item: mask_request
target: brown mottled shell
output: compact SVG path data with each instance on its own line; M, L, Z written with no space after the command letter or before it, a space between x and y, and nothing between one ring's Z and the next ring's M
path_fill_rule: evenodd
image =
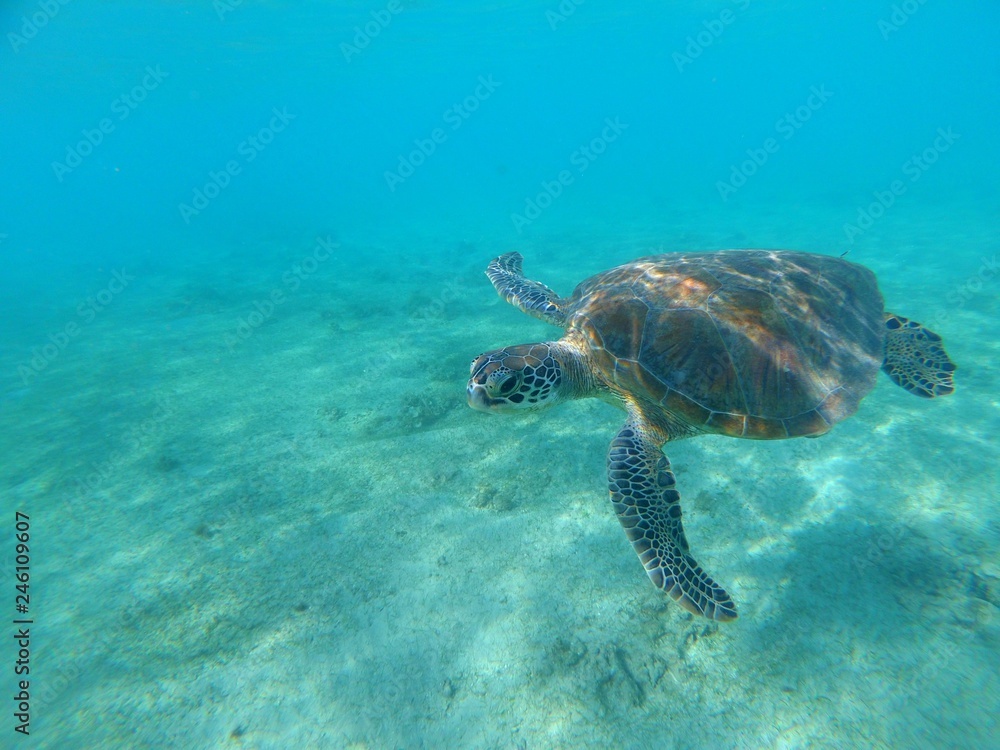
M582 333L591 349L597 376L612 389L636 398L645 410L660 408L700 430L747 438L772 439L821 434L856 410L861 399L872 389L883 360L884 323L883 300L871 271L838 258L788 251L733 250L707 253L669 254L647 257L590 278L578 286L569 302L568 330Z

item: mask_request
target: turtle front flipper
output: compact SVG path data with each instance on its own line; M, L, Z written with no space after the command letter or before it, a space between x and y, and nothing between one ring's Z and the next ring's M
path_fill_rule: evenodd
M737 618L735 606L729 594L706 574L690 554L681 519L680 498L669 462L661 450L664 441L655 437L639 417L632 416L611 443L608 456L608 469L610 496L619 520L654 585L663 590L688 611L718 621L728 621Z
M941 337L914 321L889 313L885 317L886 332L884 361L882 367L893 382L916 395L927 398L950 394L954 391L953 373L957 367L949 358L944 348Z
M543 284L526 279L522 272L523 256L517 252L509 252L498 257L489 264L486 273L499 295L517 308L530 315L557 326L565 327L565 313L563 309L564 302L554 291Z

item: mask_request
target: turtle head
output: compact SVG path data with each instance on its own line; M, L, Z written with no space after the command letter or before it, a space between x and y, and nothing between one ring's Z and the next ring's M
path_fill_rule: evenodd
M467 390L469 406L480 411L507 412L542 409L564 400L570 395L567 374L559 358L560 348L558 344L548 343L537 343L509 347L481 354L472 362Z

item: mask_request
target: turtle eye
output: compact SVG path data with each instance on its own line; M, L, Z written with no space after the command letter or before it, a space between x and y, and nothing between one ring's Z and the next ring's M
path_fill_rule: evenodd
M509 375L502 383L499 388L498 393L502 396L508 396L515 390L519 382L519 378L515 375Z

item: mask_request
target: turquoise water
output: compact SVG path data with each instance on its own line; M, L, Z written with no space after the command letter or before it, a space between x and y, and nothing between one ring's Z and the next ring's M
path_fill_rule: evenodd
M4 631L1 746L50 748L704 748L1000 747L1000 530L997 371L1000 286L997 5L987 2L871 2L858 9L817 2L679 2L664 4L573 2L6 2L2 6L0 273L0 562L4 619L30 618L30 674L16 676L15 624ZM558 337L559 332L501 302L482 273L493 256L519 249L528 275L567 295L583 278L644 254L729 248L790 248L846 257L875 271L889 309L933 327L958 365L956 394L926 402L881 379L854 416L820 439L762 442L707 436L668 445L693 550L739 604L740 619L720 625L694 618L650 585L608 505L604 456L623 418L611 405L591 399L524 416L481 415L464 402L469 360L488 348ZM30 517L30 611L15 612L17 511ZM17 719L19 680L29 679L28 721Z

